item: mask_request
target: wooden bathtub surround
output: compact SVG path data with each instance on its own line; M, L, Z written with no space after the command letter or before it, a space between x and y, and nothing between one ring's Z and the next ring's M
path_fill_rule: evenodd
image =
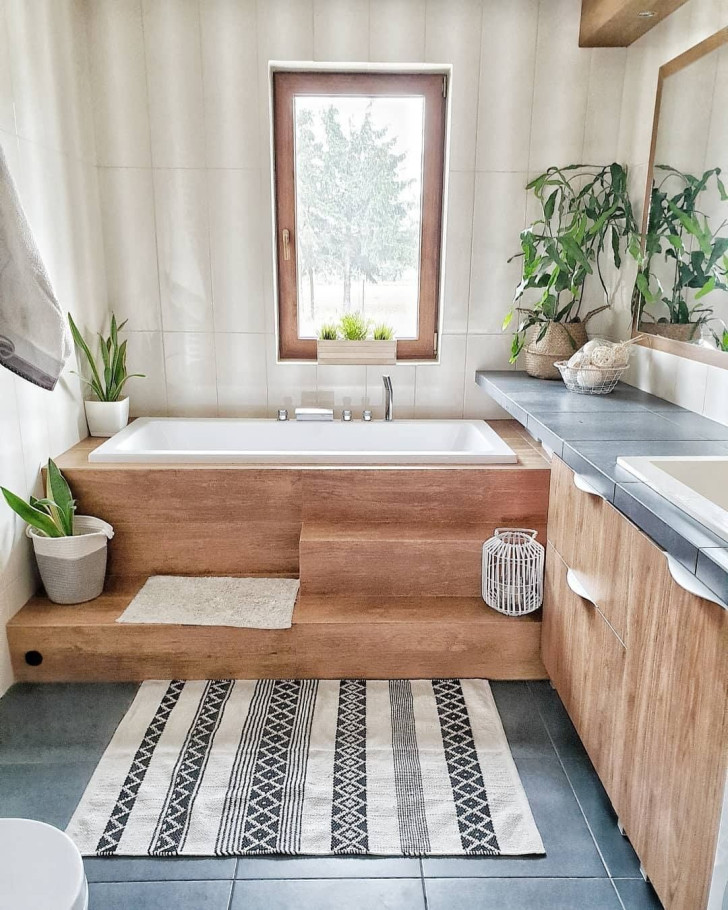
M728 611L681 588L671 578L663 552L607 502L576 489L571 470L556 457L553 463L543 631L543 658L547 669L579 733L631 841L666 910L706 910L728 757ZM584 599L571 590L565 577L570 568L592 600Z
M550 466L538 446L515 421L496 421L493 425L519 456L518 465L314 467L309 466L88 464L87 455L99 441L85 440L57 460L78 499L80 512L101 515L116 528L110 547L110 577L106 594L92 603L63 608L36 597L9 623L8 632L16 677L25 680L135 680L164 677L409 677L466 676L511 679L545 678L540 652L540 613L514 620L487 609L480 596L481 544L500 526L533 526L545 541ZM291 630L262 630L115 623L149 574L301 576L301 589ZM28 666L24 655L33 649L44 656L40 666Z
M301 596L295 608L293 627L287 631L162 625L119 624L115 621L145 579L114 579L105 595L82 607L56 607L43 598L32 600L11 623L9 634L17 679L40 681L77 680L140 680L152 678L404 678L465 676L499 678L543 678L544 672L540 657L540 615L511 620L486 608L480 598ZM45 655L39 667L28 667L23 655L33 649Z

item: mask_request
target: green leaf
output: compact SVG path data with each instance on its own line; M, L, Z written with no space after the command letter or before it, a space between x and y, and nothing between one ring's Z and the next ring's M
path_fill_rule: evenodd
M559 192L558 190L554 190L548 197L544 206L544 218L548 221L552 218L554 213L556 200Z
M506 331L512 321L515 312L512 308L505 316L502 323L501 330Z
M654 303L659 299L659 295L653 293L650 289L647 275L643 272L639 272L636 277L636 283L639 290L642 295L648 303Z
M73 534L73 518L76 506L69 485L53 460L48 459L46 479L47 498L56 504L61 516L61 524L67 536Z
M701 298L705 296L715 289L716 285L716 280L714 276L711 276L708 280L695 295L696 300Z
M592 274L592 268L584 252L577 242L570 235L565 235L560 238L564 248L572 258L580 262L586 272Z
M61 529L57 527L50 516L46 513L35 508L5 488L0 486L0 489L8 505L20 516L23 521L40 531L48 537L55 538L66 536Z
M92 382L96 382L97 386L101 387L101 382L94 358L88 346L69 312L68 317L73 339L76 346L81 350L85 357L93 376Z

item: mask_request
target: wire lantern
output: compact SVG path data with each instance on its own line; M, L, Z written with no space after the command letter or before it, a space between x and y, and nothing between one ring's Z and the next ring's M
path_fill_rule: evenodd
M521 616L537 610L543 603L544 548L536 539L536 530L516 528L498 528L493 537L484 543L482 561L482 596L488 606L508 616Z

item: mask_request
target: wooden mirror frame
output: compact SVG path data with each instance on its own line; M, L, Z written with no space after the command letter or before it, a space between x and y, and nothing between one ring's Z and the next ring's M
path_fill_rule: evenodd
M728 43L728 28L727 26L661 66L659 70L646 184L642 226L642 248L644 249L649 214L656 153L660 112L664 82L666 78L679 72L697 61ZM650 335L636 342L641 345L720 368L728 369L728 352L722 351L697 344ZM637 315L632 313L632 336L639 334L638 330Z

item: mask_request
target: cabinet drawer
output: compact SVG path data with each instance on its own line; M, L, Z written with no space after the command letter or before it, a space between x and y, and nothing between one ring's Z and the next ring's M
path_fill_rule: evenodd
M611 793L618 794L624 736L625 714L623 700L626 660L626 649L594 604L586 597L575 592L570 585L577 588L579 584L553 546L548 545L546 561L546 578L542 634L542 648L544 664L568 712L605 787Z
M619 811L627 832L663 904L669 910L703 910L707 904L708 885L712 869L726 769L728 740L728 611L685 590L672 579L663 553L639 531L632 534L634 575L631 593L631 640L626 677L630 703L621 795L625 808Z
M560 458L554 456L552 463L548 537L567 565L571 568L623 643L628 644L628 618L630 565L629 522L597 493L591 493L577 486L578 478Z

